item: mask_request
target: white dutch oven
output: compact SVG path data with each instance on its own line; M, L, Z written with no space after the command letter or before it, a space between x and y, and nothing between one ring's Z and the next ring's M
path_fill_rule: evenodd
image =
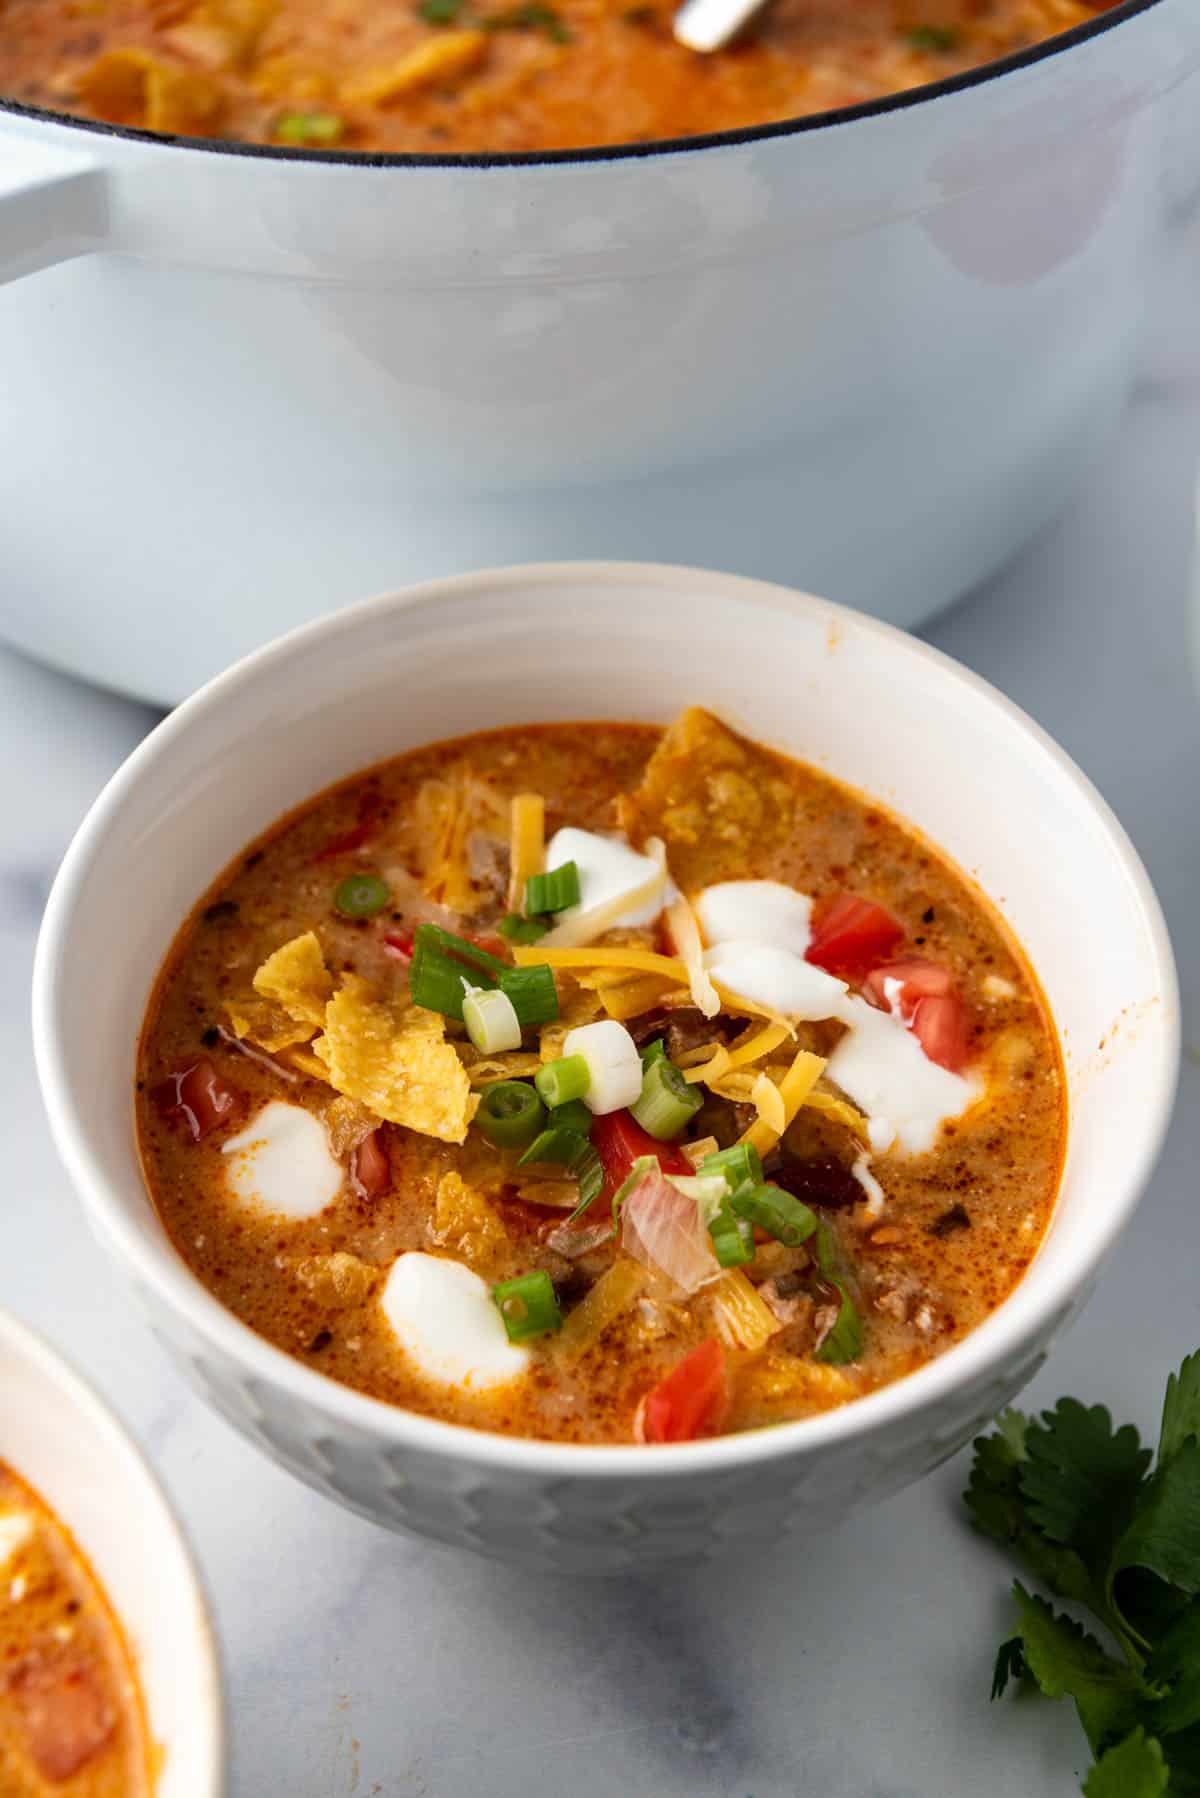
M731 1537L771 1538L890 1494L952 1453L1022 1386L1086 1294L1148 1176L1168 1117L1179 1055L1174 965L1158 905L1130 843L1079 771L1030 721L975 677L894 629L779 587L680 569L584 564L497 572L440 582L344 611L260 652L188 701L140 747L98 800L67 855L47 908L35 974L35 1036L40 1076L56 1140L92 1221L195 1386L240 1429L307 1482L374 1520L546 1569L614 1571L717 1553ZM667 719L687 702L702 702L762 739L830 769L913 820L981 882L1031 953L1064 1040L1072 1121L1062 1194L1046 1243L1017 1291L973 1336L915 1375L826 1417L710 1442L661 1448L577 1447L502 1438L423 1418L354 1393L282 1354L222 1309L174 1252L141 1184L133 1130L134 1047L155 974L180 922L220 869L281 813L348 772L436 737L536 718Z
M0 1313L0 1456L48 1502L87 1556L121 1621L134 1656L145 1700L151 1735L163 1758L155 1798L219 1798L223 1790L223 1718L217 1653L200 1584L186 1543L143 1457L93 1391L32 1332L5 1313Z
M1162 217L1163 143L1175 93L1200 58L1197 0L1129 0L1082 30L969 76L844 113L684 144L539 158L342 157L171 141L0 107L0 276L21 277L0 294L0 632L37 653L118 687L173 701L257 643L358 593L471 565L582 554L700 561L808 584L903 624L930 614L989 571L1055 511L1117 413L1126 390Z

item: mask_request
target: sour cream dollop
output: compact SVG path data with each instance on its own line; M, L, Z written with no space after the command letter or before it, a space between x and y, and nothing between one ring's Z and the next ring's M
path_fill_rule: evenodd
M732 942L719 944L705 953L705 966L714 981L740 996L795 1021L816 1021L838 1016L848 990L846 984L785 948L759 942Z
M441 1384L483 1390L509 1383L526 1373L530 1351L509 1341L504 1323L486 1282L471 1269L454 1260L414 1251L402 1254L391 1269L380 1298L381 1308L402 1350L426 1379Z
M811 940L812 898L796 889L772 880L741 880L719 883L704 889L694 904L706 945L747 942L769 944L803 957Z
M580 877L580 903L557 914L554 925L570 927L594 912L605 911L604 930L620 926L636 927L652 923L679 894L668 875L664 877L663 863L652 856L640 853L621 840L573 827L565 827L557 831L545 848L545 868L550 871L574 860ZM660 876L651 895L638 902L636 893ZM628 894L631 902L622 908L620 901Z
M228 1159L227 1180L236 1198L251 1209L296 1221L316 1216L336 1198L344 1179L344 1169L332 1153L324 1125L304 1108L278 1100L265 1105L242 1131L222 1144L222 1152Z
M928 1059L916 1036L891 1013L879 1010L858 997L847 997L838 1014L849 1027L829 1058L825 1074L869 1117L871 1147L882 1153L895 1143L912 1154L932 1150L942 1123L962 1115L979 1097L982 1089L978 1078L953 1073Z

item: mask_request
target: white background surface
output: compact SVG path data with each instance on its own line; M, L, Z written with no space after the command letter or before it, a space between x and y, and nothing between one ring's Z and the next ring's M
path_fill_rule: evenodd
M510 1798L569 1789L573 1798L1050 1798L1071 1793L1087 1758L1072 1715L1063 1706L987 1703L991 1656L1007 1625L1007 1565L965 1527L959 1502L966 1458L846 1528L814 1516L811 1553L762 1550L754 1562L649 1582L543 1582L434 1547L387 1536L295 1484L206 1412L176 1377L85 1231L42 1122L29 1042L28 989L36 929L47 886L73 828L104 779L153 719L143 709L84 690L0 650L0 1136L5 1152L8 1225L0 1268L0 1301L43 1330L105 1391L151 1454L186 1522L205 1568L225 1653L232 1726L232 1798ZM1061 740L1118 810L1157 882L1180 959L1186 1041L1199 1040L1200 734L1191 621L1195 477L1200 438L1200 221L1192 221L1155 308L1144 375L1117 444L1105 450L1073 510L999 578L930 629L929 637L1010 693ZM1196 1166L1200 1163L1199 1066L1189 1057L1168 1148L1150 1192L1084 1316L1025 1397L1036 1405L1068 1392L1105 1401L1152 1433L1166 1371L1200 1342Z

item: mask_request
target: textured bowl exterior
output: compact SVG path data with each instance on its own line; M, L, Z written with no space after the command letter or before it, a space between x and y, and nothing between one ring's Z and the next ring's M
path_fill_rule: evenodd
M696 570L616 564L569 564L466 576L360 605L262 650L180 708L136 752L97 802L66 857L47 910L35 973L35 1038L40 1076L56 1140L91 1221L194 1387L238 1429L309 1485L381 1524L537 1568L608 1574L713 1555L729 1540L839 1516L895 1492L954 1452L1029 1379L1084 1298L1142 1190L1166 1127L1179 1060L1178 1006L1172 958L1155 898L1127 838L1076 768L1027 718L949 659L885 626L806 595ZM181 1262L148 1199L138 1167L131 1112L135 1042L154 976L180 922L220 868L282 812L354 769L434 738L530 719L529 694L554 690L538 716L664 720L686 703L703 702L762 739L836 773L919 825L989 892L1032 957L1063 1039L1071 1123L1061 1196L1046 1239L1018 1290L969 1337L910 1377L818 1418L701 1443L653 1448L576 1446L525 1441L437 1422L349 1391L275 1349L222 1308ZM139 868L137 905L128 905L129 867ZM562 619L571 618L570 655L563 655Z
M357 595L471 566L585 555L699 562L808 586L905 626L932 615L992 571L1060 508L1118 418L1131 379L1164 225L1166 171L1186 187L1195 141L1166 138L1200 54L1200 9L1193 0L1132 0L1012 66L853 117L725 142L547 162L386 166L150 140L19 113L0 102L0 282L0 338L22 351L5 359L0 425L0 512L6 523L0 633L33 652L118 688L173 702L254 646Z
M452 1457L396 1444L389 1429L367 1430L247 1372L235 1357L218 1355L151 1292L141 1288L138 1295L155 1332L196 1390L237 1429L307 1485L377 1524L540 1571L613 1576L677 1562L696 1563L722 1555L729 1543L779 1540L885 1500L927 1474L971 1440L1036 1374L1059 1330L1084 1303L1083 1292L1035 1337L941 1398L856 1438L853 1453L832 1454L799 1441L787 1456L694 1478L686 1472L656 1478L652 1456L640 1467L595 1481L569 1473L508 1469L461 1446Z

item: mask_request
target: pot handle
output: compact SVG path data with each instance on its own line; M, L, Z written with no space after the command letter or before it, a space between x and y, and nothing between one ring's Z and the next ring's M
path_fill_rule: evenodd
M87 157L29 143L20 137L6 141L0 160L0 284L97 249L105 236L108 209L105 172Z

